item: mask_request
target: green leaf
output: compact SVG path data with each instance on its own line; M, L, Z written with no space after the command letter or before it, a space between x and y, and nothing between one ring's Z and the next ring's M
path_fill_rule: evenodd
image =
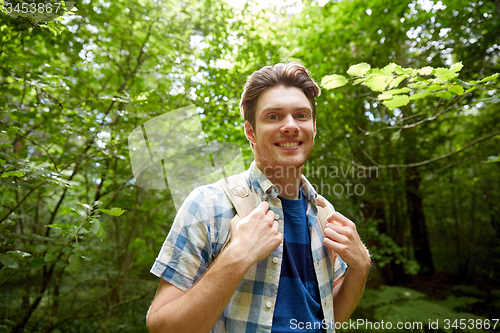
M443 89L443 85L439 84L435 84L425 88L425 90L430 91L437 91Z
M49 253L45 254L44 259L45 262L53 262L58 259L57 258L54 254Z
M346 73L352 76L363 76L369 69L370 71L371 65L365 62L350 66Z
M397 95L397 94L408 93L411 91L409 88L405 87L404 88L396 89L389 90L384 93L390 94Z
M457 73L453 72L449 69L445 68L436 68L434 73L438 78L441 81L446 81L457 77L458 75Z
M407 76L405 75L395 77L391 82L390 81L389 88L394 88L398 86L403 80L407 78Z
M148 92L143 92L138 95L133 101L144 101L148 99L148 95L150 94L149 90Z
M51 225L47 225L47 227L58 229L64 231L69 231L73 229L74 227L72 225L66 224L49 224Z
M102 240L106 238L106 234L104 229L99 221L100 220L94 219L90 222L91 224L90 231L96 235L96 237L97 237Z
M4 254L0 254L0 262L5 266L14 269L18 267L18 266L17 262L12 259Z
M418 73L417 70L415 70L411 68L403 68L400 66L396 66L395 70L396 74L401 75L415 75Z
M419 70L419 74L422 75L430 75L434 69L433 67L427 66L425 67L424 67Z
M386 93L382 93L384 94L379 94L377 97L377 99L382 100L388 100L393 98L393 95Z
M127 210L122 210L121 208L115 207L110 210L104 209L98 209L98 211L100 211L108 215L115 216L121 216Z
M362 77L364 78L360 78L353 81L353 85L359 84L364 82L369 78L367 77Z
M461 86L466 89L468 89L472 86L470 84L460 79L456 78L455 81L456 82Z
M337 88L343 86L348 83L348 81L345 77L341 75L334 74L332 75L328 75L322 78L321 85L326 89L332 89Z
M81 255L74 253L72 253L68 260L69 262L68 268L75 271L79 269L83 263L83 258Z
M6 318L5 317L4 322L5 322L13 326L16 326L17 324L17 323L13 321Z
M500 73L497 73L491 76L489 76L485 78L480 81L482 83L490 81L497 81L495 80L499 77Z
M0 165L5 165L6 163L6 161L2 159L0 159Z
M24 172L22 171L12 171L8 172L5 172L1 174L1 178L6 178L11 176L20 177L24 176Z
M47 250L47 246L44 244L40 244L36 246L35 251L40 254L41 253L46 251Z
M78 204L82 206L88 210L89 210L90 212L91 208L88 204L83 204L85 203L78 202Z
M78 234L83 234L81 235L85 234L88 234L90 231L85 228L80 228L78 232Z
M13 147L12 144L4 143L0 143L0 148L5 148L3 147L7 148L11 148Z
M80 216L76 210L70 207L66 207L59 212L62 214L71 214L77 217L81 217Z
M455 94L459 96L464 94L464 88L462 86L458 85L453 85L448 91Z
M500 162L500 156L490 156L487 158L487 162L485 163L491 163Z
M463 66L462 62L457 62L459 63L456 63L452 66L450 70L455 73L460 71L463 67Z
M435 74L436 76L452 74L453 73L450 69L446 68L445 68L440 67L435 69Z
M42 258L33 258L30 262L30 266L33 268L38 268L43 267L46 263L44 259Z
M448 100L449 100L453 97L452 93L451 93L447 91L445 92L440 92L435 95L438 97L444 98Z
M26 258L31 256L31 254L23 251L15 250L11 250L13 251L8 251L7 253L14 255L20 258Z
M410 99L408 95L395 95L392 99L383 101L383 104L392 109L400 107L406 105L410 102Z
M396 69L397 65L395 63L391 63L387 65L382 69L383 74L388 74L388 75L393 73Z
M391 79L392 81L392 76L388 75L372 75L367 81L363 83L374 91L383 91L387 86Z

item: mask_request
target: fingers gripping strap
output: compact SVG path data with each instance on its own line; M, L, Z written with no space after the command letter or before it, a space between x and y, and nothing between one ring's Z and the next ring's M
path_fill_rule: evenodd
M324 237L324 229L325 229L328 222L327 217L332 214L334 213L334 212L323 199L323 198L319 197L317 198L318 218L321 230ZM335 261L337 254L332 250L330 250L332 256L332 260Z

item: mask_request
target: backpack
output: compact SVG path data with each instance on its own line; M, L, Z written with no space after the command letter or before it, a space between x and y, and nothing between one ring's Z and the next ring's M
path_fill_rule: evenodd
M230 200L240 218L243 218L250 214L256 207L253 196L246 180L243 174L236 174L219 180L217 182L223 189L225 193ZM334 212L327 204L325 200L321 197L317 197L318 219L320 224L320 228L324 237L324 230L328 222L327 217ZM230 229L229 224L221 226L220 235L226 239L222 250L230 243ZM332 258L332 262L335 262L337 254L332 250L330 250Z

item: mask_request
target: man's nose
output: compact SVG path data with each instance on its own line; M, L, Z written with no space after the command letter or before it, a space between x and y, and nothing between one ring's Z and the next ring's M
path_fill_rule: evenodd
M287 115L283 120L283 125L282 123L281 131L284 133L292 133L299 132L299 128L296 121L292 115Z

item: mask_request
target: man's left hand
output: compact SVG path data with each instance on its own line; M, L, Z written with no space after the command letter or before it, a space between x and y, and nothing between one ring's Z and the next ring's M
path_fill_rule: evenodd
M338 212L336 212L327 217L328 223L324 231L325 234L324 245L336 252L349 267L350 269L358 271L363 271L367 274L371 264L370 256L368 251L362 242L357 231L354 223L350 220Z

